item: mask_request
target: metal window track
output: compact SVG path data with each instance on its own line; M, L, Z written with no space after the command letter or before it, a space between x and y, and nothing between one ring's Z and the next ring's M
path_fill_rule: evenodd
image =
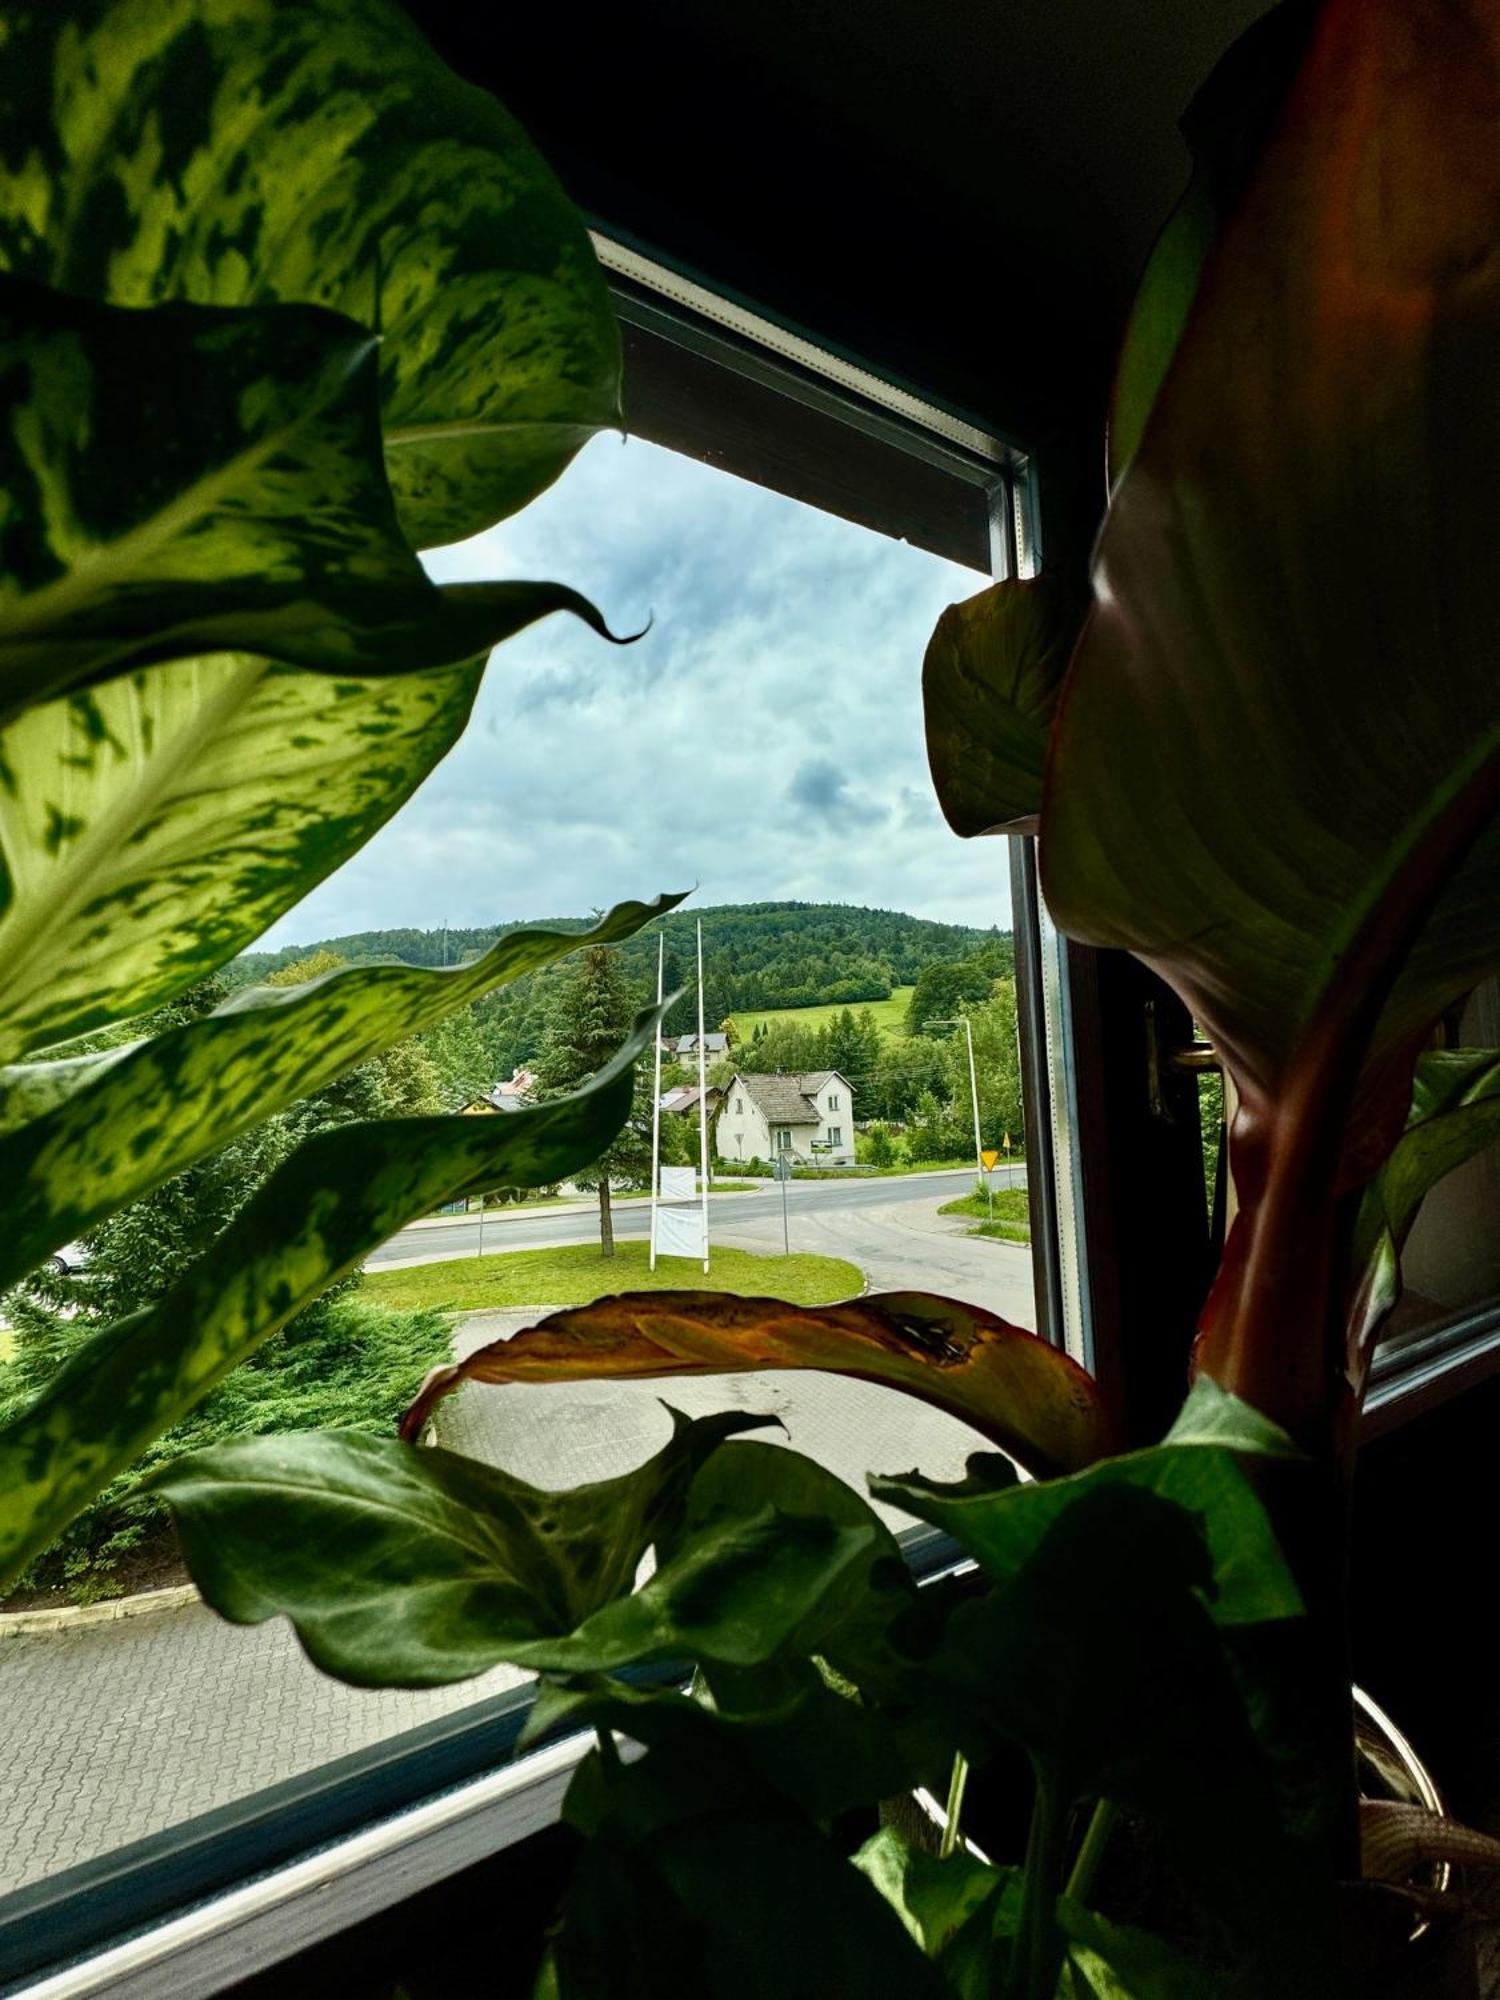
M30 2000L81 2000L103 1994L122 2000L200 2000L396 1903L556 1822L571 1773L595 1740L586 1732L434 1797L55 1972L9 1990Z
M679 273L646 254L595 229L589 235L603 269L653 295L696 320L706 322L859 400L980 460L1013 468L1024 464L1025 455L1005 439L805 337Z

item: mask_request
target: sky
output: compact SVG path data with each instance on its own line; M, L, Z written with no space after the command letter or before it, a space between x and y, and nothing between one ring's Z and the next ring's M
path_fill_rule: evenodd
M589 595L616 633L651 628L634 646L611 647L571 617L553 616L495 652L465 737L373 841L265 934L268 948L379 927L475 927L517 919L583 915L621 899L694 886L697 905L788 899L857 903L973 925L1010 924L1006 842L961 842L945 828L932 795L923 744L919 673L926 641L942 607L985 586L980 575L647 442L596 437L550 490L513 521L424 558L438 581L553 577Z

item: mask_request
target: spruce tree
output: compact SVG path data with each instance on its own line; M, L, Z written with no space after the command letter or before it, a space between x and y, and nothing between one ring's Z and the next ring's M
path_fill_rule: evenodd
M577 1088L607 1062L631 1029L638 1004L617 949L597 944L579 951L566 964L557 979L544 1043L533 1067L540 1097L559 1096ZM574 1183L585 1191L598 1189L601 1252L607 1258L615 1253L610 1195L612 1179L650 1184L652 1064L643 1060L637 1064L631 1114L622 1132L586 1172L573 1175Z

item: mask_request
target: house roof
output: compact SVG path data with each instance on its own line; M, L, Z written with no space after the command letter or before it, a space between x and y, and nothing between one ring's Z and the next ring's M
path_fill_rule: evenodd
M792 1073L742 1073L737 1073L736 1084L742 1086L768 1122L785 1125L818 1123L818 1114L805 1092L803 1075Z
M698 1041L696 1033L662 1037L663 1047L681 1054L696 1053ZM727 1036L723 1031L706 1031L703 1038L705 1053L719 1053L725 1051L728 1045Z
M659 1104L664 1111L685 1113L696 1107L699 1095L698 1087L694 1085L678 1085L662 1094ZM722 1097L724 1093L719 1086L709 1085L704 1094L711 1106L715 1099Z

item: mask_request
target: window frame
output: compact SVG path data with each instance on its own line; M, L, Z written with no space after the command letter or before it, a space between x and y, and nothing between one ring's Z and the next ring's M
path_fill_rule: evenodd
M569 1775L592 1739L576 1735L508 1762L533 1700L529 1684L485 1699L0 1897L0 1984L40 2000L76 2000L95 1994L155 2000L163 1993L205 1993L273 1965L381 1907L530 1836L556 1819ZM989 574L1029 574L1037 566L1035 466L1018 446L970 417L717 293L633 245L594 231L619 318L637 337L637 352L686 352L775 397L782 411L833 420L869 443L976 488L982 500ZM903 1551L920 1577L952 1572L957 1552L946 1536L921 1528L903 1538ZM1037 1229L1056 1228L1057 1209L1047 1190L1033 1194L1033 1252L1051 1270L1059 1259ZM1062 1343L1063 1322L1038 1284L1038 1328ZM1041 1017L1023 1012L1022 1048ZM1047 1066L1043 1055L1027 1067L1039 1081Z

